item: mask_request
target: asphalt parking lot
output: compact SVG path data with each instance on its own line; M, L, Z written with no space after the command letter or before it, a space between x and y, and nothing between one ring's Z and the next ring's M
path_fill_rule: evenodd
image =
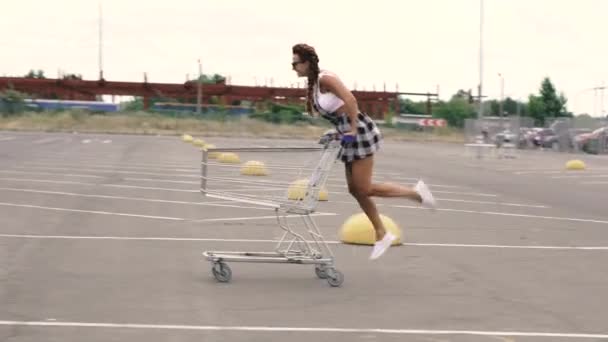
M280 234L273 211L265 207L207 198L200 193L200 151L176 137L50 133L0 132L0 341L264 341L355 341L608 341L608 311L606 259L608 255L608 212L606 208L608 184L608 157L535 151L519 151L516 159L477 159L465 157L462 145L386 142L376 161L375 179L410 184L423 177L441 204L435 213L402 199L376 199L382 213L394 219L403 231L404 245L391 248L379 261L367 260L372 247L340 244L338 232L345 219L361 211L346 190L341 163L336 164L327 185L330 200L320 203L314 219L336 255L337 268L346 276L341 287L332 287L314 275L314 267L301 265L233 263L233 281L219 284L212 275L210 265L200 254L206 250L271 250ZM218 146L315 146L315 142L202 138ZM574 158L586 161L586 171L565 171L564 162ZM289 155L270 157L289 165Z

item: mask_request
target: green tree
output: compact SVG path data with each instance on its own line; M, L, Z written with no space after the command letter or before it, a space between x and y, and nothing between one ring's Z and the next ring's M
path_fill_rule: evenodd
M256 113L250 115L251 118L257 119L278 124L283 123L291 124L299 122L310 122L310 118L303 115L304 107L300 105L290 105L275 103L268 103L268 109L263 111L256 111Z
M24 74L24 78L30 78L41 79L45 79L44 71L40 70L34 71L36 70L31 69L25 76Z
M144 108L143 98L141 97L135 97L133 100L126 102L122 104L125 111L142 111Z
M435 106L435 110L433 116L438 118L442 118L446 120L450 126L459 127L463 127L466 118L474 118L476 114L474 106L470 104L468 100L459 96L453 96L449 102L442 102Z
M219 74L215 74L211 75L204 74L200 76L199 80L201 80L203 84L212 84L225 83L226 79L227 78Z
M490 115L494 116L498 116L500 115L499 110L500 112L500 105L498 100L490 100L484 102L485 108L489 109L489 111Z
M528 105L526 103L517 101L507 96L503 101L503 115L516 115L518 112L522 115L526 115L528 111L527 110ZM484 101L484 105L489 114L495 116L500 116L500 100L487 100L489 101Z
M555 117L566 116L566 106L567 100L562 92L558 97L556 90L554 86L549 78L544 78L541 84L540 93L541 99L544 105L546 116Z
M83 78L82 74L69 73L65 73L62 78L65 80L82 80Z
M543 125L546 114L545 105L541 97L531 94L528 100L528 108L529 114L534 120L536 125Z
M470 91L466 91L462 89L459 89L452 97L452 99L458 98L459 99L467 100L469 99Z
M572 113L566 109L567 99L562 92L558 95L555 87L549 78L545 77L542 81L539 90L539 94L529 94L527 110L521 114L530 116L535 119L535 124L540 125L544 124L549 118L572 117Z
M426 111L426 103L424 102L415 102L409 99L405 99L401 98L399 100L400 113L415 114L424 114Z
M509 114L517 114L518 110L518 101L511 99L513 98L508 97L504 100L503 109L503 110ZM523 107L521 103L519 103L519 110L521 114Z
M25 111L25 101L24 101L27 97L27 95L18 91L12 89L8 89L3 92L0 92L0 112L5 116L19 113Z

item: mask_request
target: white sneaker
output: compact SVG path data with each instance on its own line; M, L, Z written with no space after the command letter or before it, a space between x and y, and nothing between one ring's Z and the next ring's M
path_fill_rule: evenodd
M375 242L372 253L370 256L370 259L373 260L378 258L385 253L392 244L397 238L395 235L387 231L385 235L382 240L378 241Z
M436 209L437 205L436 201L430 191L426 184L421 180L419 180L414 189L421 197L422 199L422 205L427 208Z

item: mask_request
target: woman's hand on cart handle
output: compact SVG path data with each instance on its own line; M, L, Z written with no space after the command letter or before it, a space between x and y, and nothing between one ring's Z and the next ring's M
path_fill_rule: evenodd
M319 141L320 144L325 145L332 141L337 141L341 140L341 136L339 132L337 130L333 129L329 129L322 135Z
M341 138L341 141L343 145L348 145L354 143L356 140L356 132L347 132L343 134Z

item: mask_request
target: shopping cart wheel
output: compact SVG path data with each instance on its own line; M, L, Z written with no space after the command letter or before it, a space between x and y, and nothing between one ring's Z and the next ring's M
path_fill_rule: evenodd
M327 277L327 275L326 270L327 270L326 266L322 265L316 265L315 268L315 272L318 278L322 279L326 279Z
M224 263L220 262L214 263L214 264L212 268L212 272L217 281L222 282L229 282L231 279L232 273L230 267Z
M339 271L335 269L331 268L325 270L328 283L333 287L338 287L343 283L344 279L344 278L343 274Z

